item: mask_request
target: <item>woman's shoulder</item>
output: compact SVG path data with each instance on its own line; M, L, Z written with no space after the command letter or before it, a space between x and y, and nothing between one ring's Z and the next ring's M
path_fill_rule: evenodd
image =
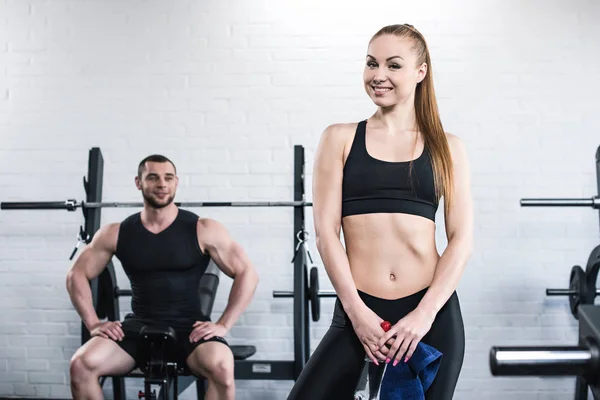
M446 138L448 143L449 149L454 159L462 159L466 157L467 150L464 141L460 137L453 133L445 132Z
M322 148L328 151L341 152L340 154L347 155L347 150L353 141L358 123L356 122L343 122L339 123L334 123L327 126L322 133L320 141Z
M357 128L359 122L340 122L338 123L333 123L325 128L324 134L341 136L339 135L347 135L351 134L353 135Z
M322 134L322 140L330 142L341 143L346 143L353 138L357 129L358 122L341 122L339 123L332 123L326 127Z
M445 132L445 135L448 142L451 145L456 144L454 143L459 142L461 141L460 137L455 134L449 132Z

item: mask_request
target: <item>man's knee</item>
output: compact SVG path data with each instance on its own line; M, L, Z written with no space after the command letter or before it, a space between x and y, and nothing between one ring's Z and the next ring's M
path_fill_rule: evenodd
M234 361L232 351L226 346L218 346L209 356L199 352L194 352L194 356L196 359L194 364L201 365L205 371L206 378L213 381L221 386L230 387L234 385Z
M223 358L216 361L209 367L209 371L211 371L211 377L214 381L222 386L230 387L234 385L234 369L233 362L230 362L227 358Z
M70 373L72 383L77 383L89 379L90 375L93 375L96 367L93 354L80 348L75 353L72 357L70 363Z
M75 352L70 361L70 373L78 377L84 375L90 375L97 374L99 369L101 369L103 363L104 363L107 356L107 348L93 339L81 347Z

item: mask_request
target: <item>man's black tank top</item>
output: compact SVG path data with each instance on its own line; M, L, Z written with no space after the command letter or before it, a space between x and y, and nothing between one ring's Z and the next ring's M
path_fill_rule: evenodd
M202 252L198 243L197 232L198 215L179 208L177 216L171 225L159 233L155 234L146 229L142 223L140 213L133 214L120 224L116 253L130 282L132 293L131 305L134 318L139 319L146 323L153 323L167 325L177 329L191 329L194 321L208 321L210 316L201 315L199 296L199 282L209 263L210 257Z
M366 129L367 121L363 120L358 124L352 146L343 169L342 196L342 217L359 214L378 213L402 213L418 215L434 221L438 205L435 192L434 179L431 157L426 146L420 156L414 160L403 162L390 162L377 159L371 156L366 149ZM409 173L411 165L413 170Z

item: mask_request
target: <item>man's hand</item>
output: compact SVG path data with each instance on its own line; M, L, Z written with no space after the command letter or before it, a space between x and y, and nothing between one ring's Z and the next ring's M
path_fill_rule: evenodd
M209 321L197 321L193 326L194 328L189 337L191 343L197 342L199 339L207 340L215 336L224 337L227 332L228 331L226 327L220 324L216 324Z
M104 321L106 322L101 322L95 325L90 329L90 333L91 337L97 336L105 338L109 338L115 341L120 341L124 338L124 334L122 330L120 321Z

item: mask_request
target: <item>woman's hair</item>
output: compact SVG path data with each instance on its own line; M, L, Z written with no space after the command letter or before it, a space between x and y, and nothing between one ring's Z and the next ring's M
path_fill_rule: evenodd
M431 155L433 167L436 196L439 203L440 197L444 197L445 208L447 212L452 201L453 181L453 166L448 142L443 128L438 109L434 88L430 54L425 40L421 33L411 25L407 24L384 26L372 37L371 41L382 35L392 35L411 38L414 43L414 50L418 57L417 66L426 63L428 67L425 78L417 84L415 96L415 108L417 125L423 136L424 143Z

